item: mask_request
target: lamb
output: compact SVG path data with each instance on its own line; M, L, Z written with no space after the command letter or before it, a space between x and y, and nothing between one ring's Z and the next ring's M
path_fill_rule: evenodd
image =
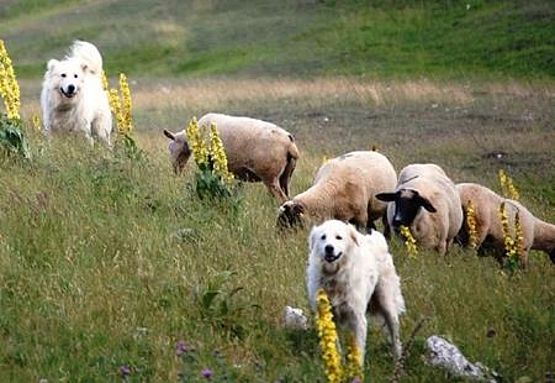
M524 252L522 262L525 267L528 261L528 253L530 249L545 251L555 264L555 225L543 221L533 215L528 209L518 202L513 200L504 198L486 187L475 183L462 183L456 185L465 215L466 220L469 204L472 202L476 224L477 247L482 251L488 247L500 256L504 251L504 241L500 215L500 205L504 202L511 229L514 237L514 222L518 212L523 234L523 244ZM458 238L463 245L468 245L469 237L467 225L462 226Z
M380 201L393 202L389 204L387 213L389 225L398 233L402 225L408 227L419 245L425 248L432 248L443 256L448 250L463 223L463 214L458 193L454 184L440 167L434 164L412 164L405 167L399 175L399 180L394 192L382 193L376 196Z
M396 185L396 172L393 166L386 156L374 151L355 151L340 156L330 160L320 167L315 177L313 184L309 189L283 204L280 208L278 223L282 228L302 225L305 215L323 220L331 218L352 223L359 229L367 230L376 228L374 221L380 217L384 219L384 234L389 235L389 230L385 218L386 204L376 199L375 195L384 191L391 190Z
M291 134L274 124L256 119L212 113L208 113L199 119L199 126L201 130L209 128L212 123L216 124L219 133L227 155L229 171L241 180L251 182L262 181L273 195L282 203L288 199L291 177L299 157L299 151ZM185 132L175 133L164 130L164 134L172 141L169 146L170 155L174 170L178 175L182 172L191 154L191 150L186 140Z

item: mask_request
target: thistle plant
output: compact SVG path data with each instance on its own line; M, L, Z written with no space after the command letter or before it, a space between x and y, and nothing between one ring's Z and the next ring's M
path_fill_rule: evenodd
M519 200L519 193L512 180L506 173L503 169L499 169L498 176L500 182L503 194L507 198L515 200Z
M19 112L21 104L20 99L20 90L16 78L11 59L5 47L4 41L0 39L0 96L3 98L7 117L11 120L21 120Z
M416 242L416 240L407 226L402 225L400 228L401 234L405 240L404 243L408 253L410 257L416 257L418 253Z
M341 361L341 357L338 351L338 337L329 300L327 294L323 289L319 289L317 293L317 310L316 325L320 342L325 373L328 383L341 383L343 379L343 370Z
M477 230L476 213L475 206L471 200L469 200L467 206L466 212L467 214L466 221L469 237L469 245L472 249L476 249L478 245L478 237Z

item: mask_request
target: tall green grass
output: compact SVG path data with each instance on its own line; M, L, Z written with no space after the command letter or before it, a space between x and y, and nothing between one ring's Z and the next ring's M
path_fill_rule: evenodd
M372 78L426 76L446 78L491 77L499 78L506 76L549 79L555 75L553 62L555 41L554 7L552 2L541 0L523 2L485 1L341 1L273 1L267 0L235 1L170 1L157 3L147 0L93 2L75 1L50 3L43 1L16 3L0 7L0 33L9 44L14 56L20 58L16 64L18 73L27 77L41 76L47 59L61 56L74 38L91 40L101 48L108 73L125 72L135 76L148 74L157 76L226 74L255 75L266 74L304 76L327 75L360 75Z

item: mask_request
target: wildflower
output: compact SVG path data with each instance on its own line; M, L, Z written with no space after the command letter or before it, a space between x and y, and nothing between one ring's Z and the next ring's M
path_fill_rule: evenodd
M356 343L354 336L351 334L349 334L346 361L346 366L344 380L347 382L353 382L357 379L360 383L363 378L363 372L362 368L363 364L362 357L362 353L360 349Z
M504 196L511 199L516 200L520 199L519 198L519 193L514 184L512 180L506 173L503 169L499 169L498 176Z
M189 350L189 348L185 342L186 341L180 340L177 342L176 343L175 348L175 352L177 356L180 356L188 352Z
M508 215L505 207L505 202L501 202L499 210L499 215L501 222L505 251L506 256L511 260L514 256L514 240L510 232L509 221Z
M213 371L211 369L207 368L206 368L201 371L201 376L208 380L210 380L211 379L213 375Z
M198 166L202 169L208 164L208 150L202 138L196 118L193 118L186 129L186 134L188 143L190 144L194 159Z
M110 89L108 93L109 103L113 114L116 118L116 125L119 131L121 125L122 127L124 123L124 119L123 115L121 102L119 93L117 89Z
M131 368L127 365L122 365L121 367L120 365L119 372L120 376L124 379L128 377L131 373Z
M101 77L103 88L106 91L110 90L109 89L109 85L107 77L105 71L102 71Z
M124 73L120 73L119 84L120 84L121 100L122 119L123 123L122 122L121 128L118 124L118 129L120 133L124 135L128 135L132 132L133 126L132 116L131 112L132 108L131 93L127 79Z
M20 100L20 90L16 78L11 59L4 45L4 41L0 39L0 96L3 98L8 119L19 120L20 118L19 110L21 105Z
M317 313L316 324L318 333L320 340L320 346L322 350L325 372L328 382L333 383L337 383L341 382L343 375L340 356L337 349L338 338L336 328L331 310L331 306L326 292L321 288L317 293Z
M42 130L42 125L41 120L39 116L35 114L35 115L32 116L32 120L31 121L34 128L39 132Z
M469 244L471 248L476 249L478 245L477 225L476 218L476 211L473 202L469 199L467 206L467 219L466 221L468 229L469 237Z
M230 183L233 179L233 175L228 171L228 167L227 158L224 147L218 132L215 124L213 122L210 127L210 152L214 174L218 176L225 183Z
M520 216L518 212L515 216L515 221L514 223L515 227L514 250L516 252L516 256L520 259L523 259L525 256L524 234L523 232L522 225L520 221Z
M407 226L402 225L400 228L401 234L405 239L404 243L407 249L409 256L414 257L418 254L418 252L416 244L416 240Z

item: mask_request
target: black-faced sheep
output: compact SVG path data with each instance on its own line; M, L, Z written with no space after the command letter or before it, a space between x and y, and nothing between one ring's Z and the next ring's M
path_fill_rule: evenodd
M356 151L341 156L328 161L320 167L314 179L313 185L309 189L283 204L280 208L278 222L281 227L292 227L302 224L304 215L322 220L329 219L335 219L352 223L360 229L375 228L374 221L384 215L386 208L386 204L376 199L375 195L381 192L392 189L396 182L396 173L392 164L384 155L373 151ZM388 230L386 225L386 235Z
M523 265L527 264L529 250L533 249L543 251L549 254L551 261L555 264L555 225L543 221L537 218L525 207L516 201L504 198L486 187L475 183L462 183L456 185L466 218L470 202L472 202L476 224L476 244L479 249L492 249L499 257L504 251L504 243L503 232L500 215L500 206L504 201L506 214L509 220L510 233L514 238L515 232L514 224L516 214L518 213L523 235L524 260L522 259ZM458 237L463 245L467 245L469 240L468 226L463 225Z
M299 156L299 152L292 135L283 129L271 123L247 117L239 117L213 113L208 113L198 121L201 131L208 129L212 123L216 125L226 152L229 171L241 180L251 182L263 182L267 187L272 195L282 202L288 199L290 181ZM184 132L174 133L164 130L164 134L172 141L169 147L171 160L176 174L181 173L191 154Z
M389 224L398 233L402 225L410 229L418 244L424 248L434 249L442 255L446 253L458 232L463 222L463 214L458 193L454 184L440 167L434 164L412 164L404 168L399 175L399 180L394 192L382 193L376 196L380 200L390 202L387 213Z

